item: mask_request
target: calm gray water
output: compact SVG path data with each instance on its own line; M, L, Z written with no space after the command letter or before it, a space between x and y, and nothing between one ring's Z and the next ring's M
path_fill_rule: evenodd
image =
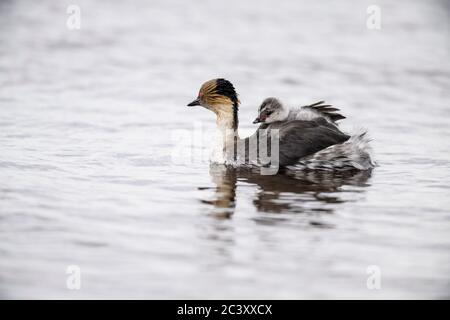
M0 1L0 298L8 298L356 298L450 298L450 123L449 6L447 1L376 1L381 9L381 30L368 30L366 9L373 1L333 1L317 2L283 1L49 1ZM175 157L182 140L194 141L195 132L214 130L215 116L202 108L186 108L204 81L221 76L233 81L243 102L240 111L241 136L257 128L251 124L258 105L266 96L278 96L288 104L297 105L323 100L340 107L347 118L341 125L346 131L359 126L368 127L379 166L372 173L347 176L308 174L295 180L281 175L268 177L210 166L208 162L188 155ZM81 30L68 30L66 7L73 2L81 8ZM81 271L81 289L69 290L66 285L68 265L77 265ZM381 276L380 290L367 289L368 266L377 266ZM210 145L193 143L195 152L208 153Z

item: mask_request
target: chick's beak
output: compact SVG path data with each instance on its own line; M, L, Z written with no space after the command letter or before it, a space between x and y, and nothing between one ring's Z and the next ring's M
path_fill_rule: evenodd
M264 112L261 112L253 122L253 124L259 123L263 122L263 123L265 122L267 118L267 114L263 111Z
M188 104L187 105L187 106L192 107L192 106L196 106L200 105L200 99L199 98L195 99L195 100Z

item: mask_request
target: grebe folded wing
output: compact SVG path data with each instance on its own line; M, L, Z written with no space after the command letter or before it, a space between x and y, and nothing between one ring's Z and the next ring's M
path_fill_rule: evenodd
M339 144L347 141L350 137L342 132L323 118L318 118L310 121L302 120L297 120L281 123L273 123L267 128L270 130L279 129L279 160L280 166L285 166L295 164L300 159L315 153L332 145Z
M320 101L313 104L301 107L297 115L297 119L301 120L306 116L304 112L311 112L313 117L315 118L318 116L324 117L325 119L334 124L337 125L337 121L347 118L339 113L340 109L332 106L332 105L327 104L326 105L324 101ZM306 118L305 120L310 120Z

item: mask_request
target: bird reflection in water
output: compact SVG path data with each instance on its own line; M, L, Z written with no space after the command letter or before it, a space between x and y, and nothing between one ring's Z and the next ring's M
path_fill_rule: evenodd
M293 213L332 213L336 206L324 206L328 204L338 204L349 201L343 198L342 186L354 186L359 188L352 189L352 192L364 192L363 188L369 186L368 182L372 171L352 171L342 172L310 171L283 172L276 175L262 175L254 169L246 168L233 168L220 165L211 165L210 172L213 182L216 186L212 200L200 200L204 203L212 205L214 215L219 218L229 218L233 215L236 205L236 191L238 181L252 185L256 185L257 189L253 204L259 212L282 213L288 212ZM212 188L198 188L203 190Z

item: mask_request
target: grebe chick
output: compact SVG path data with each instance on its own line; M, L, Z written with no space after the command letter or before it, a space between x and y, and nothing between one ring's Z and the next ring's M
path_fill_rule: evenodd
M279 121L302 120L313 120L322 117L329 122L337 126L337 121L346 118L343 114L338 113L339 109L332 106L324 104L324 101L320 101L310 105L291 108L284 106L278 98L270 97L264 100L258 109L259 115L254 121L253 123L271 123Z

